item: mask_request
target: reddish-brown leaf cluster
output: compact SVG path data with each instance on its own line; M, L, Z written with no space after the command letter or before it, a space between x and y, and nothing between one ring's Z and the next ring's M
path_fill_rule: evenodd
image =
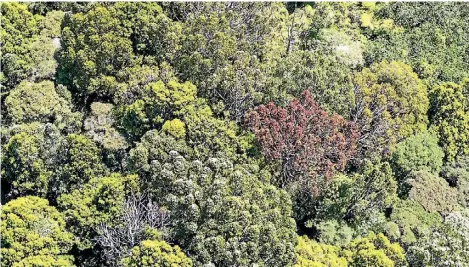
M313 99L309 91L303 91L301 100L296 99L291 101L286 107L278 107L272 102L266 105L260 105L246 115L246 122L249 128L255 135L267 160L280 162L282 167L282 177L278 184L283 187L292 182L306 180L307 184L316 186L318 177L330 178L337 170L343 170L348 160L352 158L356 151L358 132L354 123L347 121L342 117L336 114L331 115L321 109Z

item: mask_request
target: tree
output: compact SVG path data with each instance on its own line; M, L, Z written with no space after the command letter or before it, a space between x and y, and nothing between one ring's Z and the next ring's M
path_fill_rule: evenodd
M98 177L105 174L106 170L102 163L99 149L95 145L93 142L83 135L71 134L61 140L60 144L57 151L58 159L54 162L59 166L54 168L54 178L52 182L52 190L51 194L56 197L61 194L70 192L75 189L80 188L93 177Z
M219 266L246 265L257 264L267 266L290 265L294 258L294 245L295 239L294 222L291 216L291 202L287 193L269 184L269 173L260 172L258 166L236 166L224 158L211 158L206 161L196 160L192 162L188 161L180 154L173 150L166 153L158 153L150 147L151 153L155 153L151 160L145 162L137 170L144 181L150 181L148 188L156 203L168 210L174 238L181 247L192 259L196 265L211 264ZM144 150L140 150L143 155L150 155Z
M447 161L451 161L455 159L456 156L469 153L469 107L467 103L467 99L463 93L463 88L460 84L450 83L444 83L433 88L430 93L430 99L431 107L429 111L430 123L430 130L433 130L439 138L440 144L445 152L445 157Z
M122 204L122 211L118 219L109 224L104 223L99 226L97 230L99 235L93 240L96 244L102 248L106 262L110 265L115 266L120 264L124 257L128 257L131 253L131 249L148 239L159 239L162 234L158 231L164 231L168 223L168 218L167 213L156 205L144 194L138 194L133 193L124 200Z
M8 121L13 124L30 123L37 121L44 123L53 123L61 130L65 132L71 132L81 128L81 114L77 112L73 112L70 104L65 98L58 94L52 81L43 81L38 83L23 82L10 92L9 96L5 98L5 103Z
M413 134L419 133L425 130L427 122L428 99L425 85L412 70L410 66L400 62L384 62L374 64L369 68L365 68L354 76L354 102L351 106L350 115L350 120L355 123L360 131L360 137L358 141L361 153L367 155L388 155L393 149L394 144Z
M324 29L319 32L317 37L313 38L309 37L311 40L300 45L307 47L292 52L283 58L277 66L272 87L277 88L271 99L278 103L285 103L288 99L285 93L298 98L305 89L309 90L315 101L319 103L321 107L329 112L334 112L348 118L349 106L352 95L352 77L353 71L356 67L360 66L363 60L362 55L362 47L361 43L348 34L337 30L329 29Z
M426 132L424 133L409 137L402 142L396 145L396 149L392 155L392 164L395 175L400 180L404 180L407 175L412 171L423 170L427 170L432 173L438 174L441 170L443 163L444 154L442 149L438 145L438 138Z
M426 266L460 266L465 267L469 266L469 218L467 209L461 212L453 213L445 216L444 224L437 228L433 228L424 235L420 236L415 244L408 249L407 256L409 263L413 266L421 267Z
M435 212L445 213L454 211L458 205L458 197L457 190L449 186L447 182L442 178L425 171L413 171L406 180L407 187L411 187L407 194L408 198L417 202L423 206L426 211L431 212Z
M0 35L2 42L1 50L2 64L2 71L0 78L3 92L6 92L14 87L31 74L32 65L28 55L35 38L38 32L37 22L34 16L27 10L27 6L25 4L17 3L1 3L2 25L2 30L0 31Z
M297 258L297 262L296 267L309 266L319 267L328 266L352 266L361 267L374 266L381 267L408 266L404 254L404 250L396 243L392 243L381 233L378 234L370 233L368 235L354 239L351 243L343 247L332 246L314 242L305 237L300 237L296 248Z
M117 127L113 112L114 107L112 104L108 104L97 102L91 103L90 114L85 120L84 123L85 136L94 142L102 152L103 161L111 171L123 171L127 163L127 154L126 150L129 146L129 145L123 135L117 131L116 127Z
M358 267L375 266L389 267L408 266L404 255L404 251L398 243L392 243L381 233L377 234L371 233L366 236L353 240L347 248L350 252L350 261L349 259L350 266Z
M118 174L112 174L108 177L93 178L81 187L81 189L76 189L67 194L61 195L58 199L58 207L64 214L68 229L77 236L77 245L79 250L84 250L92 247L92 240L98 235L97 229L100 224L114 225L118 223L115 219L122 215L123 204L126 196L133 192L137 193L139 191L138 184L138 177L134 175L126 176L122 176Z
M50 125L43 125L37 123L26 127L13 135L3 147L2 164L2 177L9 186L3 187L5 193L9 198L29 194L46 197L49 187L49 183L52 176L52 172L48 167L51 162L58 141L56 128ZM46 149L47 145L49 150Z
M246 122L249 129L253 131L264 155L268 161L280 164L281 175L276 182L281 188L298 181L310 188L317 188L319 184L318 177L322 176L329 178L337 171L343 170L348 160L352 158L355 152L357 136L357 130L354 124L346 121L340 116L335 114L331 115L319 107L309 92L305 90L301 100L294 99L284 108L278 107L272 102L267 105L260 105L246 115Z
M376 17L385 20L392 20L397 27L401 28L400 33L389 38L378 38L369 42L379 45L383 48L373 54L377 56L381 54L387 55L384 59L402 60L411 65L420 77L428 81L431 86L435 85L439 82L460 82L464 77L468 77L468 63L467 52L468 44L464 40L468 38L469 34L464 30L468 25L466 18L469 13L469 7L464 3L437 3L421 2L417 3L402 4L388 3L375 13ZM453 18L451 20L443 19L449 17ZM377 59L373 55L372 59Z
M449 183L452 186L457 188L459 195L459 203L463 206L467 208L469 205L469 156L464 156L459 158L451 164L448 164L443 168L442 175Z
M70 87L77 97L80 103L100 100L106 102L118 95L122 87L129 88L129 76L134 74L136 69L146 68L140 65L156 66L164 60L168 53L174 53L174 47L179 36L180 27L173 23L165 16L157 3L126 3L108 4L94 3L85 12L75 13L64 20L62 47L59 57L60 67L58 71L59 81Z
M164 241L160 240L143 240L140 245L133 248L129 257L124 258L122 262L124 266L134 267L141 266L175 266L188 267L192 266L192 262L181 250L177 245L173 247L168 244Z
M9 202L2 207L1 218L1 241L2 247L0 250L2 255L1 262L3 266L72 266L73 257L67 254L71 248L73 243L73 235L65 229L65 221L63 215L53 207L49 205L48 201L37 197L29 196L18 198Z
M313 220L317 222L321 221L334 220L340 221L344 220L357 228L372 227L366 225L372 223L378 213L383 212L390 207L396 198L396 192L397 186L388 163L372 162L365 162L356 173L350 176L340 175L331 181L329 185L325 187L321 195L315 199L311 199L311 204L295 205L295 215L299 215L296 220L303 221ZM299 199L294 203L300 203L306 199Z
M192 81L199 89L199 96L207 99L211 107L220 106L221 111L227 111L230 117L241 122L245 111L262 102L264 97L270 98L269 80L276 65L281 55L286 52L287 26L288 13L284 5L277 3L208 3L197 5L187 3L181 7L184 18L184 22L181 40L181 47L176 56L174 64L182 80Z
M297 244L295 248L296 258L296 262L295 267L322 267L331 266L344 267L348 266L347 262L347 258L341 256L341 248L336 246L329 245L318 243L304 236L298 238Z
M386 235L392 240L397 241L404 246L408 246L418 241L418 237L427 233L433 228L441 225L443 220L439 213L426 211L421 204L413 200L403 200L399 199L392 207L392 211L387 225L386 226Z

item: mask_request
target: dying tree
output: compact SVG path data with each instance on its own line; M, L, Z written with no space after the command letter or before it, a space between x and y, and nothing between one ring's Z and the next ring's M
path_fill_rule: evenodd
M141 241L159 238L159 231L164 231L169 221L168 214L157 206L146 194L133 194L122 203L123 207L121 216L117 219L120 223L111 225L102 223L97 230L99 234L94 240L103 250L106 261L112 266L116 266L120 264L121 259L129 255L132 248L139 245Z

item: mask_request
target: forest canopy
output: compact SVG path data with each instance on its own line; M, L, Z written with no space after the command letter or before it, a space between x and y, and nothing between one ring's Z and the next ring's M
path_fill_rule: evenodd
M1 181L0 266L191 266L400 267L406 266L469 267L469 3L460 2L165 2L3 2L1 6L0 50L1 58Z

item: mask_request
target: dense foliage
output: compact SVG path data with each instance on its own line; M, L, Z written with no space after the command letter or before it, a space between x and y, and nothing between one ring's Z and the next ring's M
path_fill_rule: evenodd
M0 51L1 173L1 266L218 266L373 267L428 266L469 267L469 4L461 2L376 3L368 2L209 2L54 2L1 3Z

